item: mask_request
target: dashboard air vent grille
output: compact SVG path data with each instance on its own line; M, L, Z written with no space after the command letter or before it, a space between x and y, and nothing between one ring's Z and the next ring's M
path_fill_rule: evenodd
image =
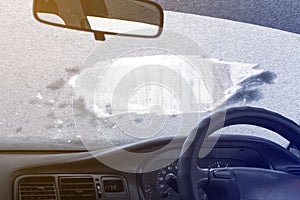
M287 171L288 173L298 176L300 176L300 168L289 168Z
M22 179L21 179L19 183L19 200L57 200L56 188L55 187L54 177L26 177Z
M91 177L60 177L59 180L60 194L61 200L95 200L95 194L94 179Z

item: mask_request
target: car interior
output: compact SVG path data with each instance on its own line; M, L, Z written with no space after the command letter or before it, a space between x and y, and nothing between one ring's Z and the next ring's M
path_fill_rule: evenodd
M267 106L253 105L247 102L237 105L219 103L209 109L201 117L197 116L194 128L177 135L170 126L168 130L171 134L152 137L144 137L141 132L149 133L151 128L137 127L141 140L123 142L120 136L114 136L114 141L99 142L96 136L88 133L88 129L79 123L75 125L78 130L83 131L95 145L91 147L84 143L73 147L71 142L52 144L44 148L42 143L30 144L27 149L9 144L0 145L0 199L27 200L169 200L291 200L300 199L300 136L299 113L297 109L288 109L289 105L280 105L278 110L275 104L282 101L272 97L272 93L277 93L276 89L270 89L271 99ZM103 46L111 38L137 38L151 41L161 37L165 30L165 21L169 15L166 10L170 4L158 1L137 0L34 0L32 6L32 16L36 22L35 26L55 28L70 30L75 35L80 32L89 33L98 44ZM297 61L299 48L295 39L295 49L286 49L288 57ZM240 83L252 87L269 74L263 72L261 76L254 76L255 82L247 82L246 78ZM126 102L122 97L126 96L127 80L125 75L123 87L117 88L121 95L117 96L122 102ZM113 132L118 128L107 119L98 117L99 122L108 124L107 132ZM281 97L299 109L298 96L292 101L287 91ZM297 78L286 78L283 82L288 83L297 91ZM259 30L262 26L268 26L275 30L279 24L267 24L253 23L246 20L246 23L256 24ZM176 121L177 124L188 124L194 121L183 116L180 122ZM83 109L79 102L73 97L73 109ZM106 116L112 116L114 109L105 105ZM87 118L91 115L86 107L80 117ZM243 98L241 89L236 91L235 98ZM295 28L292 34L300 42L299 33ZM183 12L184 5L180 5L172 11ZM273 136L283 139L284 145L271 138ZM131 75L129 79L136 77L148 77L146 72L142 75ZM158 121L152 120L153 127L158 127L157 123L163 121L160 117ZM287 33L289 27L285 25L282 30L275 31ZM98 122L91 120L86 123L95 127ZM245 19L238 20L229 18L237 23L245 23ZM171 113L168 119L173 120L179 117ZM245 90L250 97L256 90ZM251 134L237 134L241 129ZM115 120L121 119L124 115L115 115ZM266 137L261 136L266 131L272 132ZM75 110L71 115L80 120ZM140 118L135 118L135 124L144 120ZM127 121L119 126L130 127ZM225 16L213 16L225 21ZM44 97L39 95L35 98L42 101ZM46 134L39 137L47 137L47 132L38 134ZM94 94L96 88L90 98L96 98ZM293 76L300 74L296 70ZM286 88L283 84L277 88ZM99 111L94 106L91 110ZM160 75L153 72L154 77ZM51 86L56 90L57 85ZM228 102L234 99L229 97ZM85 75L82 73L76 77ZM176 80L175 85L180 84ZM43 109L41 103L39 109ZM122 107L121 103L116 105ZM107 75L112 79L112 75Z

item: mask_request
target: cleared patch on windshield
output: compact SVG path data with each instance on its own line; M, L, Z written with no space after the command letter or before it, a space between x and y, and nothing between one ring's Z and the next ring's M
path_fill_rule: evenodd
M62 78L59 79L52 83L46 86L47 89L56 90L58 90L62 88L65 84L65 80Z
M16 133L20 133L23 129L23 127L19 127L16 129Z
M73 105L76 127L82 140L88 140L91 146L99 147L99 142L106 139L111 142L103 145L108 145L112 143L118 146L124 144L142 140L146 138L153 138L163 136L173 136L177 134L177 131L183 133L189 133L196 123L211 110L215 109L243 88L243 84L254 84L249 78L257 78L264 72L255 64L221 61L217 59L208 59L195 56L184 56L200 67L200 74L195 75L189 65L192 65L180 56L166 55L149 56L131 57L127 56L109 61L100 61L95 65L79 70L77 67L65 69L68 76L68 85L73 88ZM198 95L200 101L194 102L199 104L195 105L198 109L194 109L179 110L182 103L186 106L190 106L190 95ZM118 108L125 108L116 106L113 101L114 97L121 98L120 103L124 102L128 106L126 111ZM221 87L223 92L219 99L213 96L214 87ZM100 90L96 87L100 84L99 79L107 72L107 82L102 83L103 88ZM175 73L168 77L171 72L164 66L171 66ZM153 84L154 82L149 80L151 77L158 82L166 84ZM146 66L136 71L135 66ZM118 92L114 93L118 87L122 87ZM200 65L209 61L209 65ZM129 98L122 99L129 93ZM104 66L110 66L107 71ZM92 132L93 140L89 139L91 136ZM171 88L177 93L172 93ZM216 101L212 104L214 97ZM159 68L159 64L164 67ZM151 63L155 63L152 67ZM180 103L176 104L178 100ZM157 106L160 105L162 109ZM180 77L174 78L179 75ZM134 82L135 79L138 83Z
M229 105L235 104L239 102L247 103L247 104L252 102L254 101L258 101L263 98L263 92L257 87L266 84L273 84L275 78L276 80L277 76L274 72L266 71L254 76L252 76L244 80L240 83L238 84L241 88L237 90L235 94L234 94L227 100L226 104Z
M65 70L69 73L75 75L69 79L69 85L75 88L75 103L77 103L76 98L80 97L81 102L83 98L87 110L79 109L77 113L87 112L94 113L98 118L111 116L115 114L120 114L124 111L115 109L110 100L113 94L115 85L118 84L118 79L132 70L132 63L142 63L153 62L154 59L158 62L164 62L174 66L174 62L178 67L178 73L182 73L189 86L192 93L198 95L201 100L199 103L200 110L194 110L194 112L204 112L216 108L217 104L211 105L211 99L215 97L209 96L209 83L195 77L187 70L184 61L178 59L174 61L177 58L170 56L158 56L139 57L133 58L124 58L117 60L115 65L118 65L118 70L114 73L116 77L110 77L109 81L105 87L105 91L98 94L102 96L94 103L95 98L99 98L95 94L96 87L98 79L104 69L99 67L89 68L85 69L79 72L76 68ZM230 98L233 102L232 95L236 95L249 88L249 84L258 84L265 81L268 82L268 77L263 77L266 75L261 69L257 69L257 64L251 64L221 61L213 58L213 63L212 70L219 73L211 73L215 85L222 86L225 93L223 103ZM128 103L128 112L133 112L141 114L150 113L148 106L155 105L164 105L164 115L175 116L181 113L179 110L179 104L174 104L176 97L167 90L158 85L153 85L149 82L149 86L145 85L132 93L132 98ZM250 99L254 99L260 94L255 93L249 93ZM136 123L140 123L144 120L138 117L132 120ZM185 91L181 91L182 95L191 95ZM197 61L196 56L189 59ZM182 80L176 84L185 84ZM134 79L134 77L129 77L128 81ZM159 112L151 109L151 112ZM253 79L260 79L255 81Z
M68 76L73 76L80 73L80 71L79 67L73 67L71 68L65 68L66 73L67 71Z
M43 110L47 111L45 116L47 120L42 124L46 130L52 130L57 132L54 138L58 138L63 137L62 130L70 127L74 127L74 123L72 119L64 117L67 113L71 111L72 106L72 102L71 102L66 99L62 100L63 95L67 94L65 90L63 90L67 88L63 86L65 86L66 82L64 78L60 78L45 86L45 87L50 93L45 91L39 90L37 91L35 96L31 97L28 101L30 105L38 107ZM17 128L16 133L22 132L23 128ZM66 111L61 115L61 110Z
M246 79L239 84L240 86L249 88L252 87L259 86L265 84L273 84L275 79L277 78L277 75L274 73L270 71L265 71L267 72L261 72L263 73L253 76L252 76Z

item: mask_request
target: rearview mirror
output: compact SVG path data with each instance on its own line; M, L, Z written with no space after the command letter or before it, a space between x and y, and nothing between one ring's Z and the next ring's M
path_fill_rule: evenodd
M145 0L34 0L34 15L37 20L41 22L50 25L84 31L93 32L97 40L105 40L104 34L109 34L125 36L146 37L157 37L161 34L163 25L163 13L162 9L158 4Z

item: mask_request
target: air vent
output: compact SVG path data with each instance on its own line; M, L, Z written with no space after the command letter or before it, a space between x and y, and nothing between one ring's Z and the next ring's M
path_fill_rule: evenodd
M60 194L61 200L95 200L95 192L94 181L92 177L60 177L59 180Z
M292 175L300 176L300 168L298 168L294 167L296 168L289 168L287 169L287 173L294 174Z
M21 179L19 183L19 200L57 200L57 196L55 186L54 177L28 177Z

